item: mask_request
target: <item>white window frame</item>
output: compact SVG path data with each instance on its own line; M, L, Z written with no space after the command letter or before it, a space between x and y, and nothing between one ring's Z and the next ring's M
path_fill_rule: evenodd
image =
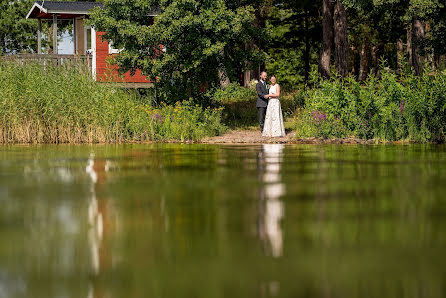
M95 40L94 31L92 27L88 25L89 26L84 26L84 41L85 53L90 53L90 55L93 51L94 46L95 48L93 41ZM91 48L89 49L87 45L88 45L87 38L87 32L90 28L91 36L91 41L90 39L91 44Z

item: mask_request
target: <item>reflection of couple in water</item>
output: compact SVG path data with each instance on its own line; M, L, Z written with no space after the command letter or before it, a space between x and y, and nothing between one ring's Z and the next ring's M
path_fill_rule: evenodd
M260 190L258 204L258 220L257 227L259 238L261 239L265 249L272 257L278 257L282 255L283 237L280 223L284 215L284 204L279 198L285 194L285 185L281 181L281 174L280 174L282 159L282 153L284 148L284 144L263 144L258 156L258 166L259 178L262 182L262 186Z

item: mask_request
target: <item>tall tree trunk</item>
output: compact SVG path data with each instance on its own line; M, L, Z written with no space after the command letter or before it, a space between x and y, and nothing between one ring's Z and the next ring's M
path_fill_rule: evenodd
M331 52L333 36L333 21L331 7L331 0L322 0L322 34L323 34L322 38L322 42L320 55L319 66L319 71L322 77L326 78L330 78L330 64Z
M249 68L250 64L251 63L245 62L245 68L243 77L244 81L243 83L244 87L249 87L252 77L252 70ZM254 45L253 46L253 42L251 42L245 44L245 48L247 51L251 50Z
M47 39L46 50L47 54L51 54L53 53L52 44L53 44L52 39L53 33L52 35L53 30L53 26L51 25L50 25L47 30L48 30L46 36L47 34Z
M220 87L225 88L230 84L230 81L227 74L226 68L223 66L219 71Z
M396 46L397 48L397 72L399 75L402 71L402 67L404 56L404 46L403 41L402 39L398 39Z
M378 45L374 45L373 47L372 45L371 53L372 71L373 75L378 76L379 76L379 58L380 46Z
M350 51L352 54L352 59L351 72L355 78L358 78L358 65L357 67L358 61L358 54L355 45L353 44L354 45L350 45Z
M413 22L412 39L413 39L412 54L413 65L416 75L421 75L421 74L423 70L423 64L421 61L420 57L422 50L422 46L421 44L424 38L425 33L424 26L423 22L417 19Z
M230 83L230 80L227 71L226 67L223 62L224 60L225 54L223 49L221 52L222 62L220 62L218 73L219 77L220 85L222 88L226 88Z
M342 77L346 77L348 74L348 48L347 25L347 18L345 9L342 3L338 0L335 5L334 10L334 15L335 49L335 65L337 73Z
M436 69L435 60L435 56L433 51L431 51L427 56L427 61L430 65L431 69L431 71L435 71Z
M360 66L359 75L358 79L361 81L365 81L367 78L369 71L369 53L370 51L368 38L364 37L361 45L360 56Z
M251 80L251 70L247 69L244 72L244 77L243 86L245 87L249 87Z
M406 45L407 61L409 67L412 67L413 65L412 52L412 23L409 23L406 28L406 35L407 41Z
M308 83L309 76L310 70L310 49L309 30L309 14L306 10L305 13L304 18L305 38L305 49L304 53L305 69L305 83Z
M5 55L7 50L6 35L7 34L3 34L3 36L1 38L1 45L0 54Z
M438 69L440 65L440 55L438 55L435 51L434 49L433 56L433 69L434 71Z

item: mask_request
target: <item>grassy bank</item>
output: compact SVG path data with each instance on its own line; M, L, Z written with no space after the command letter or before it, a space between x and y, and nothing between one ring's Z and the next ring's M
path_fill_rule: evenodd
M0 143L102 143L177 140L197 140L220 133L225 129L221 122L221 109L204 109L189 102L178 103L174 106L161 105L153 107L148 98L139 96L136 92L96 83L87 72L83 72L77 67L66 68L48 66L44 68L38 64L21 65L16 62L4 62L0 63Z
M21 65L16 62L4 62L0 63L0 143L109 143L155 141L198 141L206 137L218 135L226 130L226 125L232 128L257 127L256 92L251 88L243 88L234 84L223 90L210 91L206 101L219 108L204 108L189 101L179 102L173 105L160 104L155 106L151 104L151 99L136 92L98 83L93 80L89 74L78 67L43 67L38 64ZM292 119L297 138L310 138L339 139L348 138L384 141L445 142L446 128L446 72L433 75L426 72L423 76L418 77L408 73L399 76L383 70L379 79L371 77L361 84L353 79L319 80L313 89L282 95L281 100L282 110L288 120Z
M343 80L319 81L315 88L305 93L305 107L298 111L296 121L296 137L344 138L349 137L363 139L371 139L389 141L403 140L423 143L428 142L444 142L446 130L446 72L434 74L424 73L420 78L408 72L400 76L383 70L379 79L371 77L364 83L360 83L352 79Z

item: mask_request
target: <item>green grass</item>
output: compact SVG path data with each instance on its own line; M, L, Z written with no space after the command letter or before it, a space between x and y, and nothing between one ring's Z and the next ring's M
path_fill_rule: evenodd
M221 122L221 109L204 109L189 102L178 103L174 106L162 105L155 107L150 104L149 98L140 96L135 92L95 82L83 67L43 66L37 63L28 63L24 65L13 61L0 61L0 143L107 143L176 140L183 141L190 140L194 141L221 133L226 128Z

